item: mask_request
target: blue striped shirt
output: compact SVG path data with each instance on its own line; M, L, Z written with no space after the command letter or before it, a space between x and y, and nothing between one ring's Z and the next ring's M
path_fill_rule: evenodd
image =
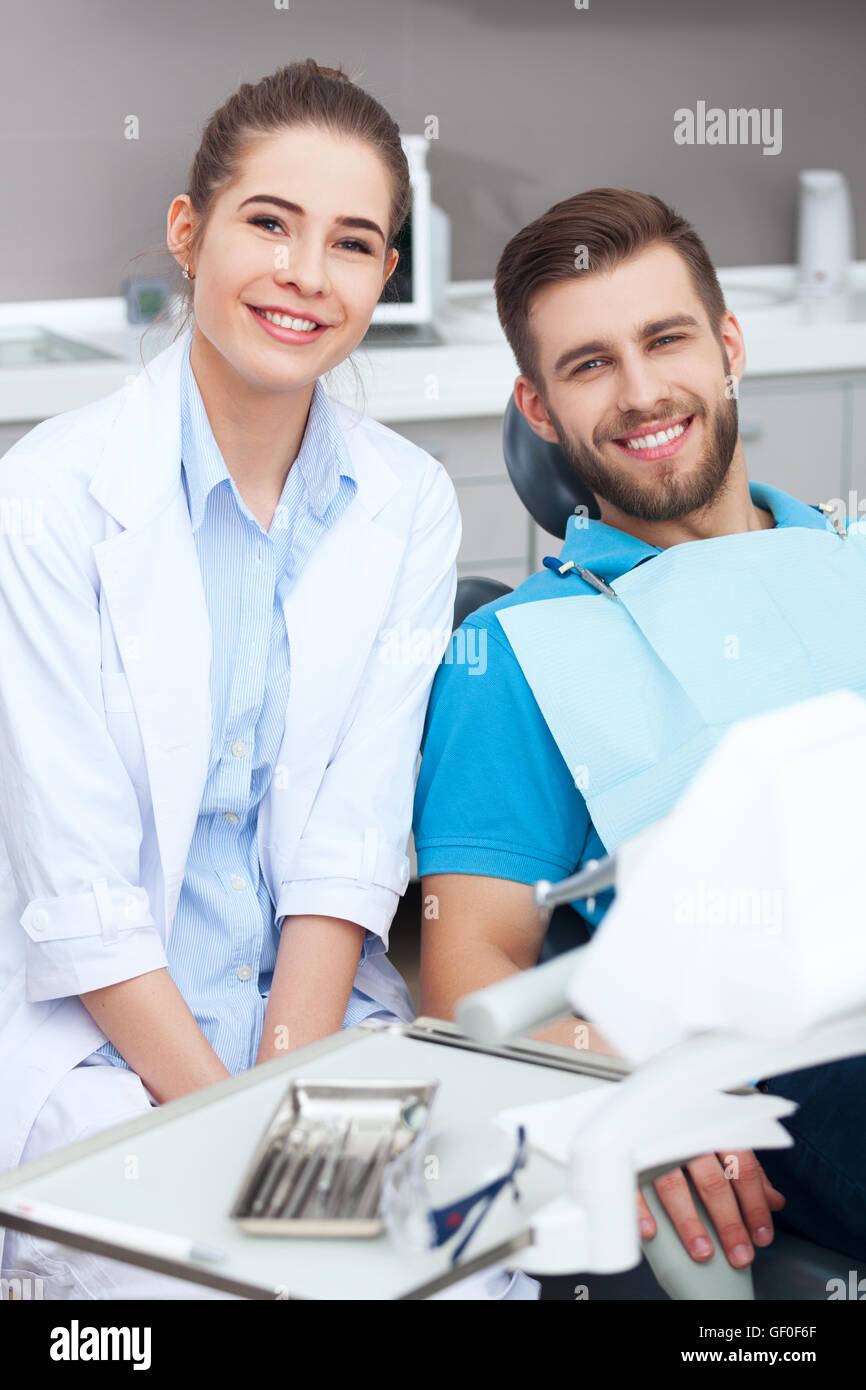
M167 948L168 970L205 1035L231 1075L255 1065L279 942L274 904L260 868L257 843L258 806L272 779L283 735L290 683L290 654L282 603L320 537L342 515L358 488L342 434L319 381L315 383L306 430L267 533L243 501L215 441L189 359L188 342L181 375L182 475L212 630L211 670L212 738L206 781ZM382 1007L354 988L342 1026L350 1026ZM128 1065L109 1041L96 1050L114 1065Z

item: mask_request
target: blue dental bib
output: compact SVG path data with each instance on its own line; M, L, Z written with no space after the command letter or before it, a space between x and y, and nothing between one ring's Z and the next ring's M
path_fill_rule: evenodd
M596 592L505 607L496 613L540 709L586 803L598 833L608 853L669 810L709 752L732 722L833 690L846 687L866 696L866 537L853 526L846 537L829 530L788 526L682 543L669 548L610 582L617 598Z

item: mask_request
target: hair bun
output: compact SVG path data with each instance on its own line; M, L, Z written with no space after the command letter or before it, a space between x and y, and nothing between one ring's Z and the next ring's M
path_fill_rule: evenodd
M307 59L308 72L312 75L324 77L340 81L351 84L352 78L340 68L336 69L319 65L314 59Z

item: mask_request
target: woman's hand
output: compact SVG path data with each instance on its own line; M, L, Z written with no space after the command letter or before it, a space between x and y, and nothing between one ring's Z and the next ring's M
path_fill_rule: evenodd
M82 1001L93 1019L160 1104L180 1097L229 1077L229 1072L204 1035L184 998L165 967L80 994Z
M269 1061L341 1030L358 965L365 933L364 928L347 920L314 915L284 918L256 1064Z

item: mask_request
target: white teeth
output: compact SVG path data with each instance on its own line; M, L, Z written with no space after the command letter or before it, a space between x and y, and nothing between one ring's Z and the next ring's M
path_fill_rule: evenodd
M257 310L260 314L275 325L300 331L311 331L321 326L315 322L282 314L279 314L264 310Z
M627 446L632 449L646 449L660 446L677 438L685 432L686 425L678 424L670 429L642 437L633 438L626 441Z

